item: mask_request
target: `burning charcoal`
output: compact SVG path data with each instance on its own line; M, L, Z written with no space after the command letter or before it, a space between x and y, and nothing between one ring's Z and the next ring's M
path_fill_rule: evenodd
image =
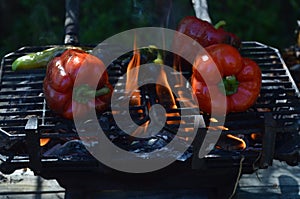
M174 137L175 133L174 132L176 132L177 129L174 129L175 131L173 132L173 129L172 129L168 128L165 127L164 129L157 134L157 138L158 137L166 141L166 142L170 142Z
M110 123L112 122L110 122L108 117L104 117L106 116L104 114L100 116L99 120L98 120L103 131L109 131L110 129Z
M149 146L147 145L147 141L143 139L139 140L136 140L132 141L129 147L128 146L128 150L136 152L150 152L149 150Z
M164 139L157 137L159 138L151 139L148 141L148 145L156 149L159 149L167 145L167 143Z
M189 147L188 150L185 151L184 154L183 154L178 158L176 159L180 161L185 161L191 157L192 157L193 153L193 151L192 147Z
M134 149L134 151L139 150L142 152L152 152L152 151L160 149L167 145L167 142L164 140L160 138L156 137L157 138L153 138L137 141L136 140L132 146Z
M50 156L55 153L55 151L61 148L61 144L57 144L55 145L43 153L43 156L48 157L46 156Z
M52 155L58 156L58 158L62 159L77 160L89 159L93 157L91 155L89 152L85 147L81 140L72 140L67 142L56 150L52 152L51 156Z
M158 140L153 138L149 140L148 139L148 144L151 145L152 145Z

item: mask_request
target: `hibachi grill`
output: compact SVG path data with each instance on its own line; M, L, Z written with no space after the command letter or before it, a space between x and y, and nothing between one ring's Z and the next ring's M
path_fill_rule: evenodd
M170 165L160 170L148 173L136 174L120 172L105 166L95 159L85 148L83 142L93 145L93 138L88 136L83 140L79 139L73 122L63 119L48 109L43 94L42 86L45 73L45 69L40 69L16 71L11 71L11 64L17 58L28 53L41 51L51 46L24 47L6 55L2 60L0 74L0 147L1 161L0 170L4 173L11 173L16 169L28 167L38 175L48 179L56 179L66 190L66 197L71 197L73 192L84 191L120 189L176 189L180 188L195 189L206 187L217 188L215 193L218 198L230 196L241 174L254 172L258 169L266 168L272 164L273 159L285 161L291 165L297 165L299 160L299 141L300 105L299 91L288 70L278 50L257 42L242 42L241 54L256 61L262 70L262 86L260 95L255 104L245 112L228 114L224 125L218 126L223 131L220 139L211 152L202 159L198 158L198 151L208 129L214 130L207 123L219 121L205 114L193 111L194 107L190 107L191 117L181 117L181 106L168 106L166 111L167 119L164 127L156 134L144 139L134 139L123 132L113 120L112 112L108 111L97 116L101 127L114 144L122 148L137 153L155 150L165 145L171 140L178 127L178 122L184 121L186 131L194 127L190 120L196 116L204 122L198 130L193 143L183 155ZM131 116L137 124L146 124L149 119L149 106L158 102L163 104L162 100L152 100L159 97L148 88L142 88L137 92L141 103L130 106ZM114 61L108 68L110 80L116 92L120 92L116 83L125 73L131 58L123 57ZM179 71L188 79L191 75L191 71ZM174 101L186 100L178 98Z

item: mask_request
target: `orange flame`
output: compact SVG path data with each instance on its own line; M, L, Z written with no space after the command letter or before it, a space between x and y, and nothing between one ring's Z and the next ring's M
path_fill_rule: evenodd
M148 127L150 123L150 121L146 121L146 122L138 127L131 135L134 136L139 136L147 133L149 137L150 136L152 136L149 134L154 132L152 132L148 132L147 129L148 131ZM155 131L154 134L158 133L156 132Z
M162 67L159 74L159 76L156 81L157 83L156 87L156 91L159 103L165 107L167 111L168 110L177 109L176 101L174 96L170 84L169 86L168 78L165 71L164 71ZM175 117L179 117L181 115L177 112L175 112L169 113L171 112L166 112L166 117L168 118L172 118L171 120L167 120L166 124L178 124L181 122L180 121L175 119Z
M220 149L230 151L240 151L245 150L247 146L245 141L241 138L235 135L229 134L225 134L227 135L222 134L216 146L215 147L216 149Z
M186 82L184 78L183 71L184 73L183 65L188 63L182 61L182 60L180 56L175 54L174 56L173 63L173 68L176 72L174 75L175 80L176 78L176 83L175 88L184 88L186 87L185 82ZM184 104L186 107L195 108L199 106L194 102L197 102L193 100L194 96L187 95L187 93L182 91L183 90L178 89L176 95L177 93L177 100Z
M246 144L244 140L235 136L231 134L229 134L225 135L229 138L237 141L240 142L239 144L235 146L235 149L238 150L242 150L246 149Z
M46 145L50 140L50 138L41 138L40 141L40 145L41 147Z
M136 88L138 88L138 70L131 70L133 69L140 66L140 62L141 58L139 50L137 49L136 38L134 38L133 56L128 65L126 76L126 83L125 92L128 93ZM140 95L139 91L135 90L130 97L131 97L130 101L130 105L133 106L137 106L141 105L141 102Z
M158 83L156 87L156 93L157 93L160 104L161 104L166 107L164 108L171 109L175 109L177 108L175 99L168 81L166 73L162 68L159 74L161 74L160 75L157 80ZM161 85L165 85L166 86L161 86Z
M261 139L261 137L262 137L260 133L251 133L250 135L251 139L256 141L257 140Z
M165 70L161 67L157 67L160 71L158 77L155 77L157 83L155 88L156 90L156 95L158 103L165 107L166 110L172 110L177 109L176 101L171 88L168 81L168 77ZM133 52L134 50L133 56L128 65L126 77L126 81L125 92L128 93L137 88L138 88L138 73L141 62L141 56L140 52L137 48L136 38L135 36L134 41ZM141 105L140 91L136 90L131 94L130 99L130 106L137 106ZM177 112L171 112L166 111L166 117L170 119L165 122L168 124L178 124L182 121L175 119L181 115ZM147 121L147 122L135 130L132 134L133 136L142 134L147 132L147 130L151 121ZM154 131L150 133L155 133ZM181 98L184 99L184 96ZM149 104L146 105L150 106ZM150 96L153 97L155 96ZM147 107L150 108L152 107Z
M230 129L224 126L208 126L207 128L211 130L218 130L227 131Z

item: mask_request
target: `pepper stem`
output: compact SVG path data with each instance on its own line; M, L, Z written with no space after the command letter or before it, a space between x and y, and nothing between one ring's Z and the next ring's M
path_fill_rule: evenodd
M149 48L150 53L152 51L153 53L152 49L156 50L157 52L157 56L155 60L153 60L153 63L158 64L164 64L164 63L161 50L159 49L154 45L149 45L148 50Z
M221 20L213 26L215 27L213 28L217 29L221 27L226 25L226 21L222 20Z
M236 77L232 75L233 76L227 76L223 78L222 82L219 83L219 86L220 90L225 92L226 96L232 95L236 93L238 90L239 83L236 78ZM223 86L222 84L223 82Z
M111 90L107 87L106 86L100 89L96 90L96 91L92 89L89 85L85 84L79 86L74 88L73 99L78 102L81 103L86 103L90 100L96 97L108 94L110 91Z
M157 57L153 62L153 63L158 64L164 64L161 53L160 52L159 50L157 53Z

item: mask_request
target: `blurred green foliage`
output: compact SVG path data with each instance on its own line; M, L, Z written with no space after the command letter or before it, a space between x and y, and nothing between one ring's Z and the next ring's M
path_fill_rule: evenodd
M227 22L226 29L236 33L243 40L255 40L275 47L281 49L289 46L295 43L295 36L294 32L297 27L297 19L300 20L300 0L274 0L270 1L264 0L241 1L233 0L221 0L217 2L215 1L208 1L211 17L214 22L223 19Z
M213 23L223 19L227 22L226 29L236 34L243 40L255 40L279 48L284 48L294 43L294 30L296 27L296 20L300 18L300 0L254 0L250 1L234 0L208 0L209 8L209 13L212 19ZM0 36L0 57L23 46L32 45L62 44L64 35L65 2L62 0L47 0L43 1L39 0L0 0L0 23L1 27ZM83 44L96 44L109 37L121 31L140 26L147 25L153 18L150 12L138 16L132 6L133 0L113 0L109 1L89 0L82 0L80 10L80 42ZM172 24L173 22L173 28L183 16L194 14L189 0L174 0ZM153 9L151 4L154 0L136 0L142 4L138 6ZM159 11L161 8L153 8Z

